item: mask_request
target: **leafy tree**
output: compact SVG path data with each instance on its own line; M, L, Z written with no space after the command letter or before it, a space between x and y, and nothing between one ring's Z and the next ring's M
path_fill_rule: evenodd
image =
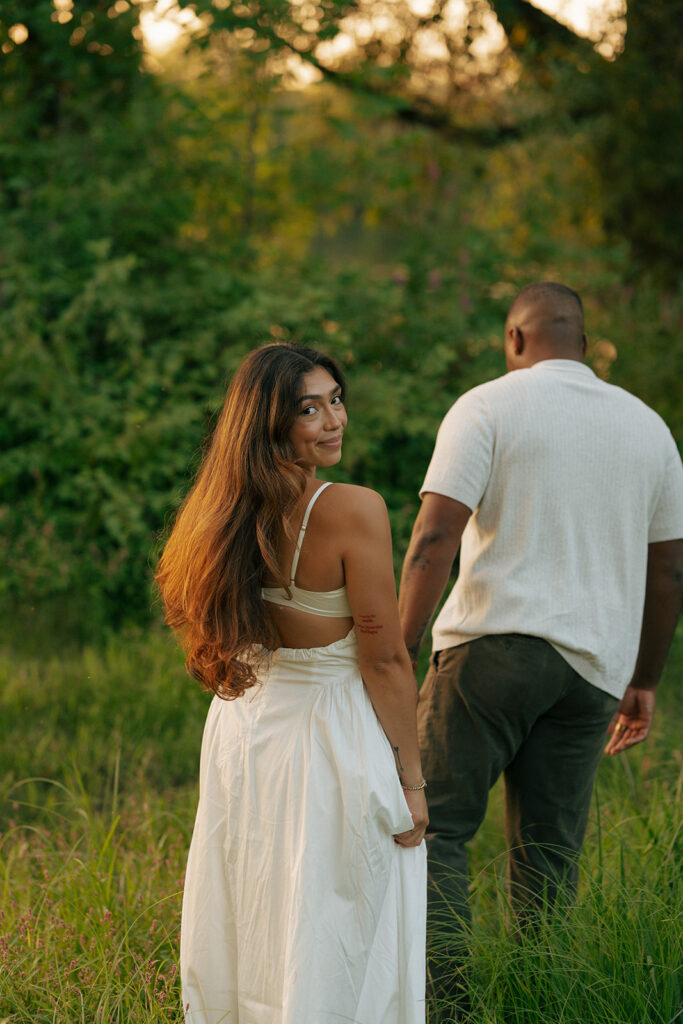
M625 235L631 241L639 266L658 270L669 284L675 284L683 257L683 204L681 200L681 168L683 164L683 139L678 128L683 110L683 47L682 43L683 3L679 0L638 0L629 4L628 30L624 52L613 65L602 69L597 79L604 96L604 116L596 133L597 163L604 183L603 202L606 221L612 231Z
M559 277L579 288L586 299L596 369L631 387L676 420L675 394L665 388L678 303L648 279L634 290L627 247L610 240L602 224L600 176L592 160L599 118L589 84L616 68L526 3L497 4L509 41L485 72L474 72L473 46L483 30L486 5L472 3L470 20L451 50L443 92L415 91L415 35L440 25L436 7L427 21L410 14L394 53L385 38L370 37L344 61L323 63L325 42L366 9L358 4L293 5L267 0L252 4L196 4L207 31L160 74L150 74L140 46L139 9L124 1L63 3L14 1L3 6L0 51L0 217L0 376L4 414L0 427L0 552L4 607L49 605L80 630L150 612L149 578L156 537L185 490L228 376L249 348L266 340L293 338L321 346L343 361L350 379L351 421L340 477L376 487L388 498L399 555L416 509L416 493L438 422L459 392L503 371L500 334L507 305L516 288L538 277ZM288 58L296 51L324 76L315 89L288 89ZM516 60L514 91L496 87ZM651 340L649 351L632 339L634 327ZM566 81L582 82L583 93L564 93Z
M677 190L681 160L680 134L674 130L681 110L680 24L683 11L681 0L634 0L628 5L626 41L622 49L625 18L616 15L597 40L585 40L526 0L468 0L463 18L456 23L445 0L437 0L418 9L404 0L388 9L374 0L316 6L265 2L232 5L201 0L195 6L211 24L211 36L225 32L240 36L241 44L254 55L298 58L325 79L356 93L383 97L390 105L385 109L406 122L426 124L445 138L492 146L545 131L549 125L570 135L588 130L595 142L594 158L602 179L606 223L614 233L628 239L640 264L657 267L665 277L672 278L680 261L681 220L671 217L669 198ZM340 51L326 45L342 28L351 44ZM496 18L505 40L492 48L490 38Z

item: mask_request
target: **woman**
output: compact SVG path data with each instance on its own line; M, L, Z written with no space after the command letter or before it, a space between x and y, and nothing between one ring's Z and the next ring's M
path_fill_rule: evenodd
M199 804L187 869L181 935L181 972L186 1020L195 1024L333 1024L421 1024L424 1020L425 860L422 839L428 818L416 731L416 686L399 627L387 512L380 496L364 487L320 483L314 474L339 462L346 418L343 375L333 360L299 345L271 344L250 353L234 377L210 447L161 557L157 578L170 626L183 632L188 671L214 693L202 744Z

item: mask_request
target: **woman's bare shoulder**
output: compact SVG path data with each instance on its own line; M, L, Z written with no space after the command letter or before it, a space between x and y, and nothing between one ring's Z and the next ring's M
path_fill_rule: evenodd
M342 483L336 483L331 487L327 488L325 507L325 513L333 518L340 525L351 525L356 528L360 525L372 522L386 521L387 517L386 503L381 495L370 488L358 485Z

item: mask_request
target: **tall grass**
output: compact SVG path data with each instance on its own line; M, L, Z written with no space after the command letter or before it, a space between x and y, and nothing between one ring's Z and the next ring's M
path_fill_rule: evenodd
M11 829L2 839L3 918L0 951L0 1010L7 1021L36 1022L176 1022L182 1020L176 986L177 934L186 832L163 801L130 800L120 814L113 806L97 814L75 793L63 792L62 811L53 810L49 826Z
M681 871L683 773L679 766L673 778L644 778L646 796L632 793L607 771L602 772L583 858L579 900L569 911L558 909L541 920L538 929L516 938L509 937L505 927L511 916L500 877L492 887L486 876L504 859L480 867L475 879L475 926L473 935L474 1019L482 1024L521 1024L550 1021L554 1024L673 1024L683 1007L683 946L683 878Z
M0 886L0 1024L115 1024L180 1024L182 1018L176 968L180 904L186 852L193 821L201 730L208 699L187 679L170 637L155 631L113 636L100 648L36 658L6 652L0 659ZM655 728L648 744L601 766L582 866L579 898L573 910L548 916L535 932L519 940L508 935L500 789L494 790L488 817L472 848L474 922L472 949L473 1024L682 1024L683 880L681 873L683 762L679 736L681 699L675 687L683 662L683 635L679 635L661 691Z

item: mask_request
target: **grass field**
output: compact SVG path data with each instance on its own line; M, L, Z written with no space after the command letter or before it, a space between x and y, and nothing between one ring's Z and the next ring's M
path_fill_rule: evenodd
M184 866L193 821L200 740L208 698L184 675L181 656L167 635L157 629L117 634L97 648L28 655L6 647L0 658L0 865L2 890L0 936L0 1024L181 1024L177 975L177 949ZM683 634L679 631L662 686L654 731L646 745L601 765L583 861L579 901L571 914L557 914L521 944L507 935L500 790L494 790L488 816L472 850L475 927L473 971L475 1024L669 1024L683 1020L683 869L683 760L681 734ZM35 651L49 643L38 634L31 643Z

